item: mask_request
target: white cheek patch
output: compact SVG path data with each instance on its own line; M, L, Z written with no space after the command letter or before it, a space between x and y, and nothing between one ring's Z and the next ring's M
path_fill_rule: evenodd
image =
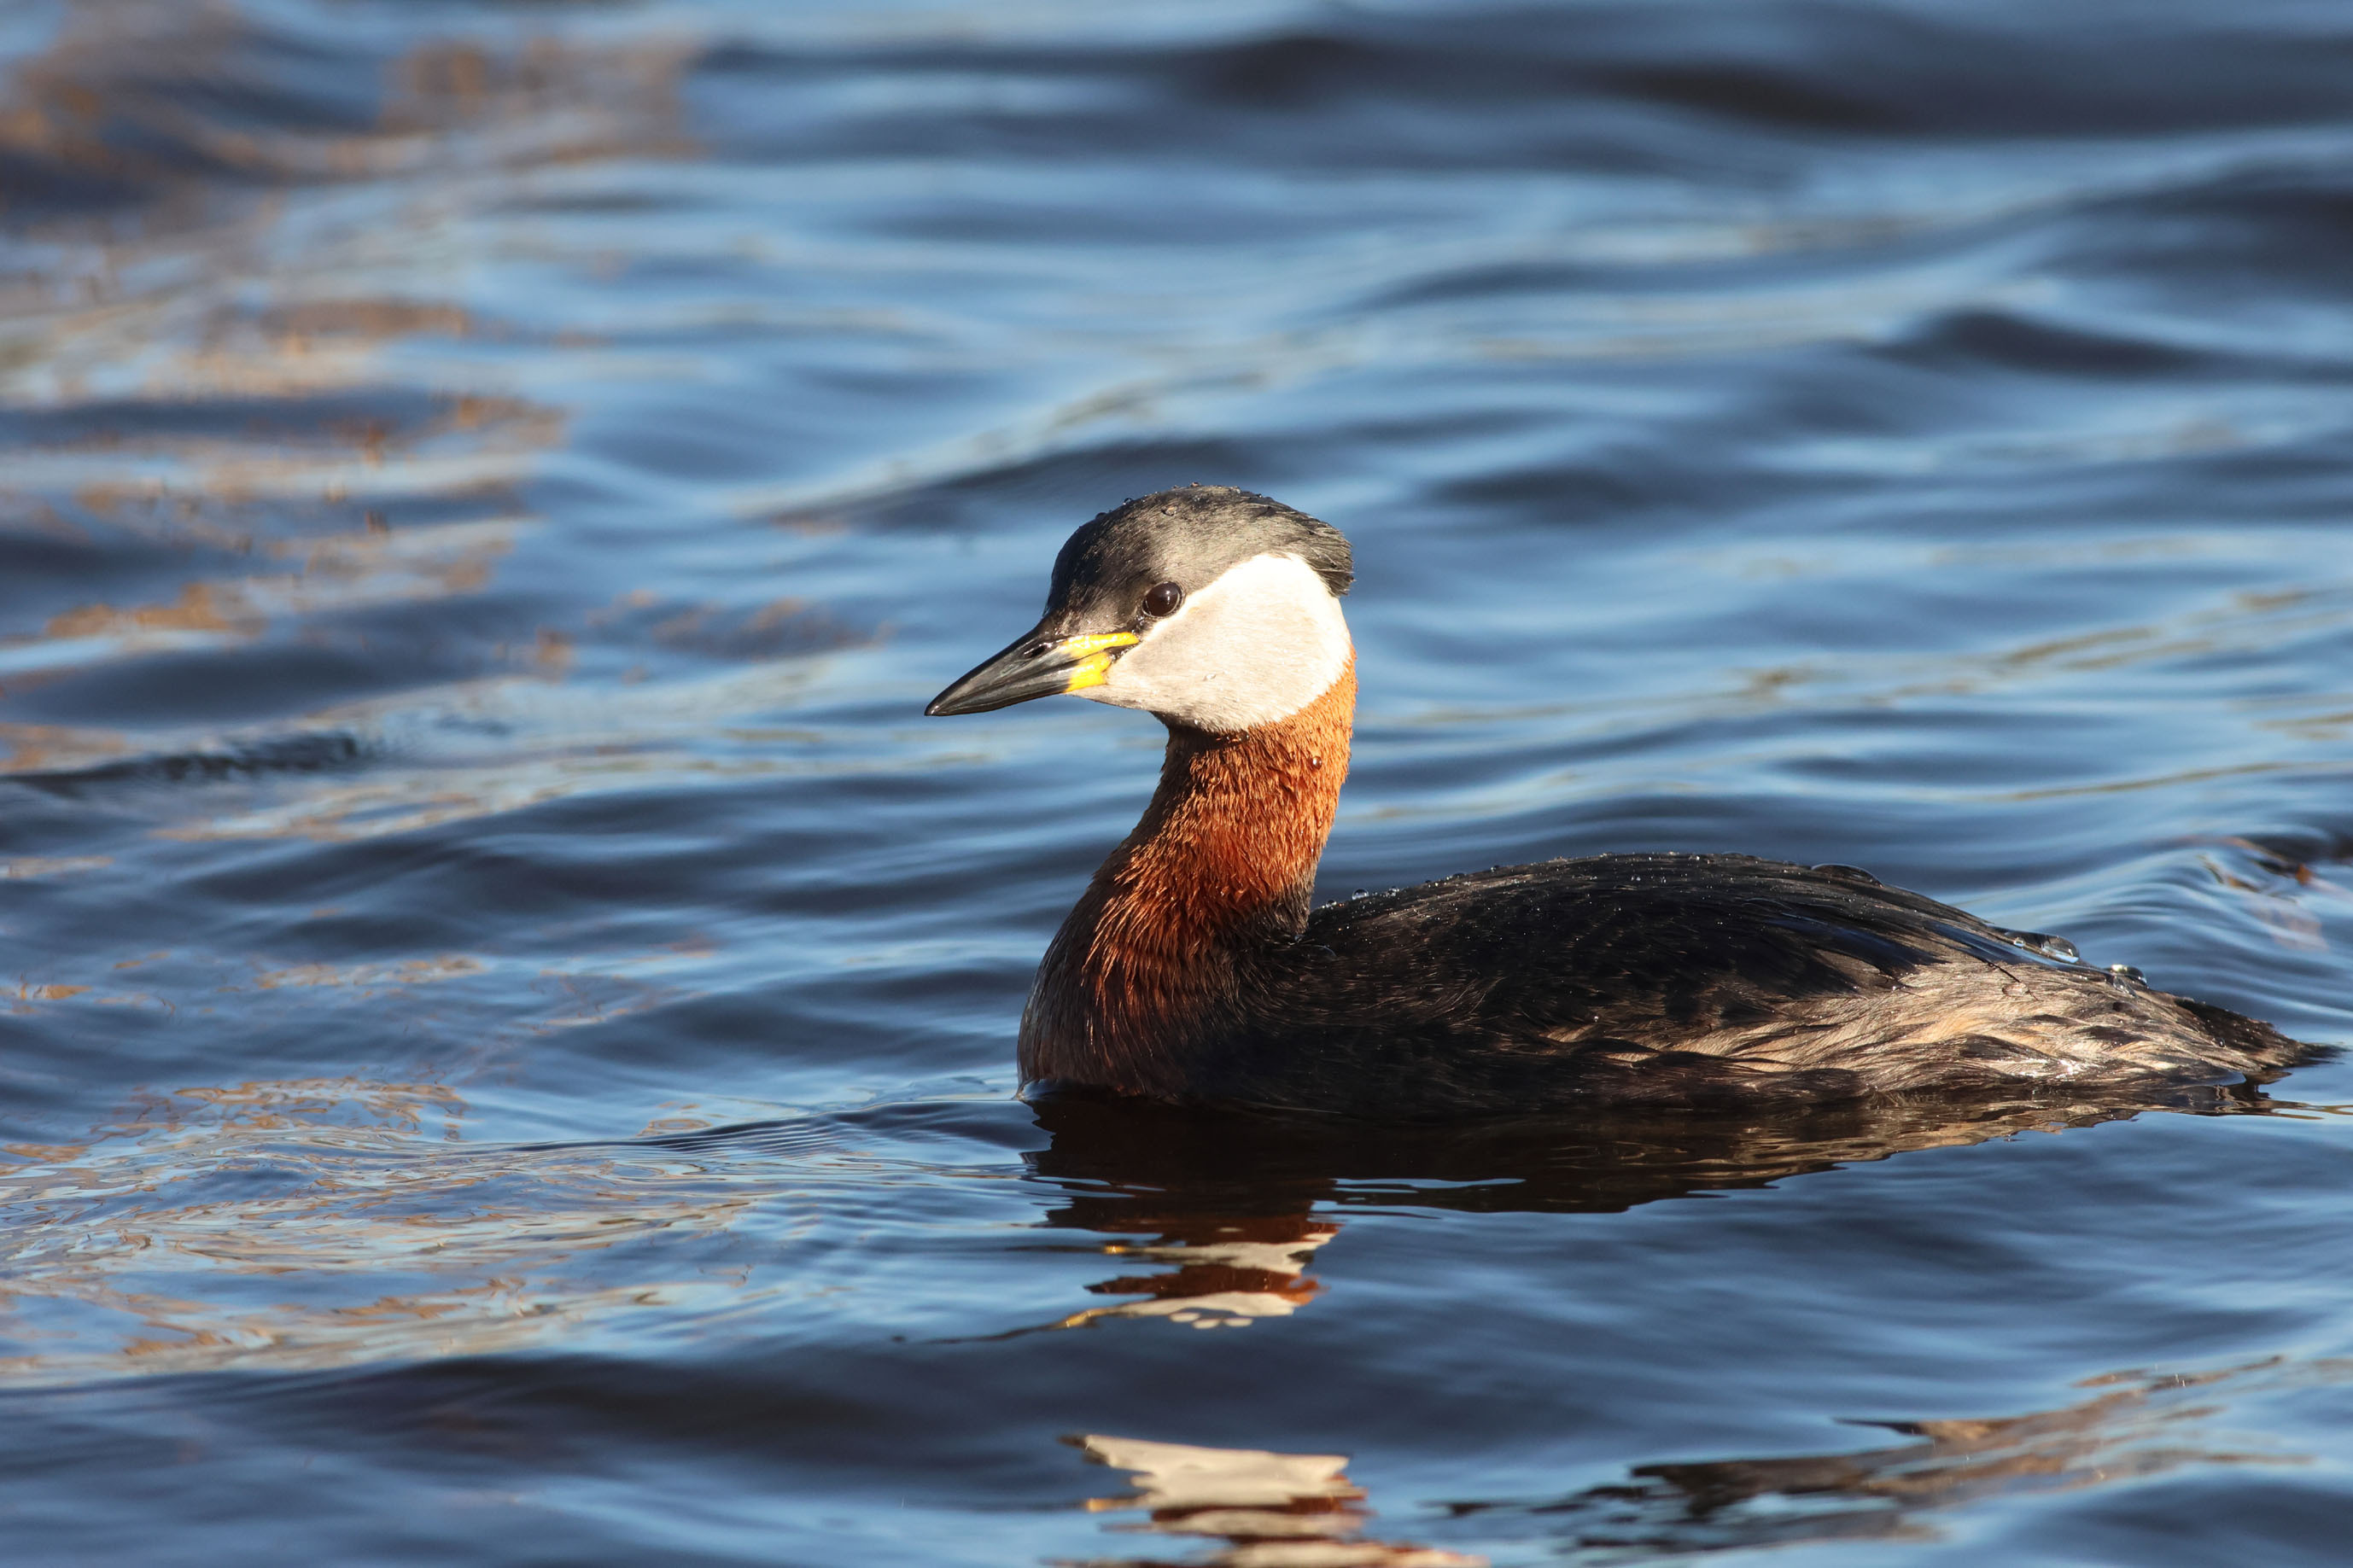
M1103 685L1080 693L1093 700L1146 710L1210 732L1232 733L1290 717L1324 693L1345 668L1353 649L1340 605L1314 570L1293 555L1268 553L1242 562L1190 597L1175 615L1159 623L1112 666Z

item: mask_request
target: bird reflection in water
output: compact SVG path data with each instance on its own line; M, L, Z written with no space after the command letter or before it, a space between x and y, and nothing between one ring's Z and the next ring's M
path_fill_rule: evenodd
M1256 1319L1287 1315L1306 1305L1321 1287L1303 1271L1314 1252L1337 1234L1337 1223L1302 1216L1260 1216L1220 1224L1212 1231L1188 1234L1180 1227L1152 1245L1107 1245L1105 1254L1176 1266L1175 1273L1124 1276L1089 1287L1095 1293L1144 1299L1083 1310L1059 1325L1071 1328L1102 1316L1160 1317L1198 1329L1245 1326Z
M2261 1113L2285 1108L2252 1083L1997 1100L1925 1097L1824 1107L1768 1118L1672 1114L1576 1121L1555 1118L1472 1126L1388 1127L1326 1117L1198 1110L1070 1092L1045 1098L1034 1109L1051 1144L1027 1156L1033 1175L1064 1193L1045 1224L1117 1237L1098 1248L1108 1258L1175 1267L1166 1272L1127 1272L1087 1287L1092 1294L1123 1299L1009 1332L1085 1327L1110 1319L1154 1318L1200 1328L1235 1327L1302 1310L1322 1289L1306 1269L1318 1250L1337 1237L1349 1206L1400 1205L1475 1212L1609 1213L1704 1191L1768 1185L1786 1178L1931 1148L1966 1145L2031 1131L2056 1131L2163 1110L2211 1115Z
M1363 1536L1370 1518L1364 1491L1345 1478L1346 1457L1205 1447L1087 1434L1069 1440L1095 1462L1130 1472L1134 1490L1127 1496L1088 1499L1090 1511L1146 1511L1147 1520L1113 1528L1225 1542L1223 1550L1186 1559L1189 1568L1484 1568L1487 1559L1428 1547L1373 1541ZM1158 1568L1167 1559L1147 1556L1090 1559L1084 1568Z
M2031 1131L2057 1131L2161 1110L2215 1116L2299 1109L2242 1083L2137 1097L1917 1100L1831 1107L1767 1120L1690 1116L1443 1128L1377 1128L1331 1120L1197 1110L1079 1096L1053 1096L1035 1107L1051 1145L1028 1156L1034 1174L1065 1191L1050 1226L1105 1233L1104 1256L1175 1265L1168 1272L1119 1275L1088 1288L1126 1300L1074 1312L1046 1330L1141 1316L1215 1327L1299 1311L1319 1295L1306 1265L1340 1233L1349 1206L1398 1205L1485 1212L1612 1213L1660 1199L1750 1186L1928 1148L1960 1146ZM2066 1489L2200 1464L2283 1461L2282 1456L2236 1454L2199 1440L2192 1427L2219 1410L2223 1384L2251 1394L2274 1384L2344 1381L2353 1364L2264 1363L2193 1377L2121 1373L2092 1381L2102 1391L2078 1403L2014 1417L1880 1423L1904 1441L1845 1452L1632 1467L1620 1480L1552 1499L1450 1500L1418 1531L1490 1549L1499 1538L1611 1559L1840 1540L1924 1538L1923 1514L2000 1490ZM1209 1552L1091 1558L1086 1568L1341 1568L1484 1563L1446 1547L1369 1540L1366 1495L1345 1478L1346 1457L1201 1447L1091 1434L1071 1439L1092 1459L1134 1474L1133 1494L1088 1500L1091 1510L1143 1510L1147 1520L1121 1528L1223 1543Z
M2189 1376L2122 1373L2088 1381L2100 1393L2058 1408L2010 1417L1875 1424L1906 1440L1855 1451L1634 1466L1624 1479L1547 1500L1441 1501L1420 1522L1416 1533L1472 1537L1480 1546L1525 1542L1610 1562L1836 1541L1933 1539L1927 1514L2000 1492L2062 1490L2138 1479L2193 1465L2300 1463L2300 1457L2218 1448L2198 1430L2236 1400L2284 1388L2342 1383L2353 1375L2353 1361L2291 1362L2275 1359ZM1208 1448L1092 1435L1071 1439L1093 1460L1134 1473L1133 1495L1087 1500L1090 1510L1148 1510L1148 1520L1124 1528L1225 1542L1208 1557L1121 1556L1089 1560L1086 1568L1375 1568L1484 1563L1486 1559L1437 1547L1364 1540L1371 1512L1363 1491L1345 1479L1346 1457Z

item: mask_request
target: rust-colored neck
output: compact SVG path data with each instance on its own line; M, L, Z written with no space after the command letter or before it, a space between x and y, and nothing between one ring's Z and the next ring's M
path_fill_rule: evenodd
M1251 944L1294 938L1305 923L1316 866L1331 827L1348 760L1356 683L1352 659L1324 694L1290 718L1235 734L1219 735L1172 726L1159 786L1137 826L1101 868L1049 948L1023 1020L1019 1065L1025 1081L1050 1079L1173 1099L1184 1094L1187 1051L1236 994L1235 959Z

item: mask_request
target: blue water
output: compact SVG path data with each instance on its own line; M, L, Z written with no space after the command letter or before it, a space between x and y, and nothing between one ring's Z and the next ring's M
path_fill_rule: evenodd
M1924 1106L1404 1136L1024 1106L1011 1098L1014 1023L1045 938L1150 791L1160 736L1148 719L1072 701L925 721L923 700L1031 621L1060 539L1120 499L1192 479L1262 489L1350 533L1363 708L1325 895L1552 855L1683 847L1850 863L2325 1043L2353 1032L2353 15L2338 0L1561 4L545 4L85 0L0 16L0 1523L12 1563L1378 1563L2338 1564L2353 1534L2353 1063L2172 1105Z

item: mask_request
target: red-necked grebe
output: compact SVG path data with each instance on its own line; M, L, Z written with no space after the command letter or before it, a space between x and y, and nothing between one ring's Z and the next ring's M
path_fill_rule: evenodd
M1911 1091L2267 1077L2303 1049L2260 1022L2151 989L2132 972L2088 967L2061 941L2011 932L1844 866L1807 867L1730 855L1622 854L1504 868L1311 909L1312 884L1347 765L1356 687L1353 647L1338 600L1352 582L1351 549L1337 530L1261 495L1198 485L1132 500L1078 529L1059 554L1039 624L934 700L927 713L965 715L1061 692L1154 713L1170 732L1160 784L1137 826L1098 871L1048 949L1021 1024L1018 1063L1025 1083L1079 1085L1157 1099L1256 1103L1390 1118L1556 1111L1615 1105L1837 1099Z

